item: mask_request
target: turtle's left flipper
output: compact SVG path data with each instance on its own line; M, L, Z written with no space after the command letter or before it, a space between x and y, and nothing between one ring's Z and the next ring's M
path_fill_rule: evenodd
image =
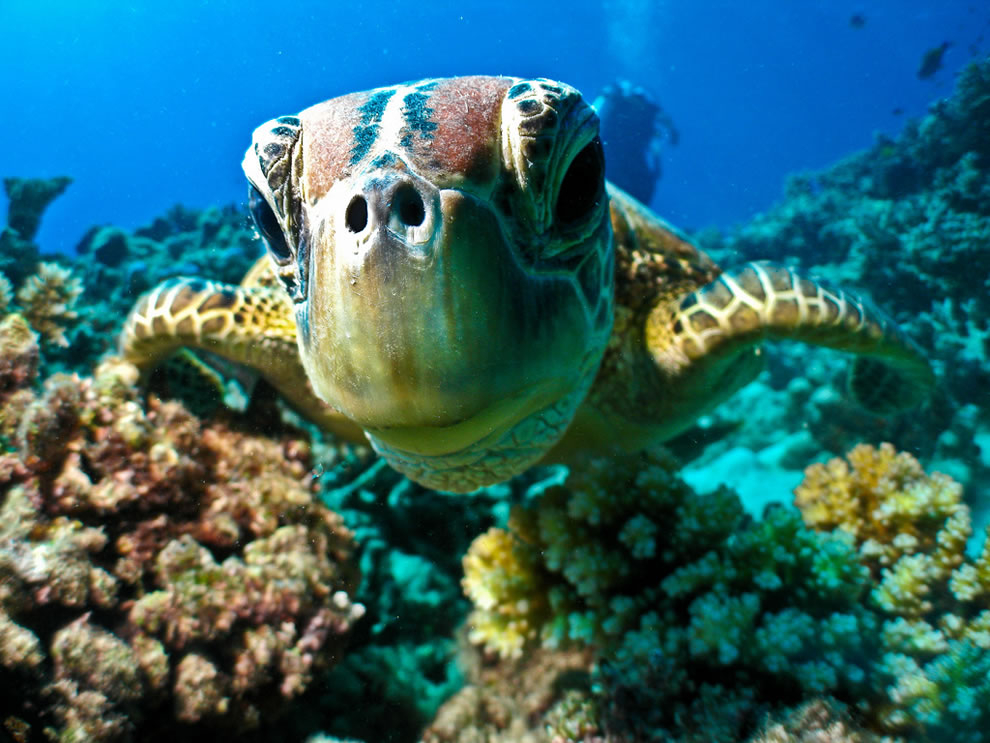
M767 339L792 339L858 354L850 376L850 389L856 400L870 410L882 413L911 407L924 400L934 385L934 375L922 350L900 330L891 318L870 303L837 288L806 277L793 270L767 262L752 262L722 273L717 279L680 299L674 307L657 307L646 324L647 342L656 363L675 379L682 370L692 386L700 383L717 385L727 369L738 363L740 354Z

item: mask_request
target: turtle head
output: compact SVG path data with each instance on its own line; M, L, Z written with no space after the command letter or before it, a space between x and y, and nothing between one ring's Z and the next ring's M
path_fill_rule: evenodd
M268 246L273 265L294 303L301 358L316 394L360 425L392 466L432 488L465 491L509 477L534 463L560 438L590 386L602 358L612 325L612 238L597 115L574 88L547 80L472 77L421 81L337 98L258 127L244 161L254 219Z

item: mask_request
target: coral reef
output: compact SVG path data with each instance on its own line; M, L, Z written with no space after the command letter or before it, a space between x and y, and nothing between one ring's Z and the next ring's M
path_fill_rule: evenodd
M470 639L508 657L518 657L528 648L594 647L600 654L596 682L602 693L596 701L602 728L617 740L671 739L741 740L760 721L763 710L798 703L803 698L829 694L850 700L860 698L878 634L873 616L859 601L867 588L867 575L847 539L817 534L803 527L796 512L778 507L760 522L748 523L736 496L725 489L704 496L693 493L676 475L676 462L659 450L620 461L593 460L574 470L565 483L546 486L528 505L514 508L507 532L492 530L477 539L465 559L465 590L476 606L469 619Z
M177 206L148 226L129 232L110 226L91 227L76 247L76 254L42 262L38 246L32 241L44 209L72 182L67 178L49 179L5 179L10 200L8 225L0 235L0 314L11 309L20 311L45 340L59 347L46 349L42 369L43 377L56 371L87 373L103 354L115 349L116 338L136 296L167 277L207 273L212 277L235 285L264 250L246 212L235 205L198 211ZM85 285L87 302L74 302Z
M90 368L103 353L114 350L121 326L136 297L162 280L179 275L205 275L221 281L237 284L264 249L245 211L233 205L222 208L211 208L199 211L177 206L148 226L129 232L110 226L92 227L77 244L73 270L87 288L87 302L77 308L80 317L67 336L70 347L63 352L50 353L48 363L51 371L80 371Z
M51 202L64 191L72 181L67 176L50 179L32 179L6 178L4 182L9 200L8 211L8 225L0 235L0 316L12 310L19 312L45 341L66 348L70 345L64 333L73 326L78 316L74 306L82 290L82 284L69 268L53 261L39 261L38 247L32 242L44 211Z
M16 231L21 239L29 241L33 240L39 227L43 213L53 200L63 193L72 182L71 178L64 176L47 179L4 178L4 186L8 199L8 227Z
M51 342L64 347L69 346L65 335L65 325L79 317L72 308L82 291L80 280L72 275L70 270L51 262L38 263L37 272L28 278L16 293L17 306L34 330Z
M470 640L502 660L489 674L505 673L533 653L593 648L596 665L582 668L592 681L539 708L545 731L531 740L672 741L741 741L763 727L762 740L871 740L883 734L905 740L986 740L990 690L986 677L990 656L990 538L975 560L965 554L970 515L958 484L942 474L927 475L913 457L887 446L854 448L848 459L813 465L795 495L808 526L797 511L778 505L754 522L746 518L733 493L694 494L676 475L673 460L658 451L618 461L592 460L574 469L566 480L540 484L511 514L508 530L492 529L477 538L465 558L464 590L475 605L468 622ZM864 730L820 706L788 711L824 698L843 702ZM491 710L484 683L475 682L473 708ZM475 730L488 730L494 723L480 712ZM496 729L501 736L516 723L504 720ZM782 722L763 725L768 712Z
M990 728L990 689L986 673L990 666L990 529L980 556L969 560L965 548L971 533L969 508L962 502L962 487L940 472L927 476L915 458L886 444L878 448L860 444L844 459L809 466L805 480L795 493L795 501L808 524L818 529L839 529L853 537L862 563L870 570L874 583L868 603L879 612L885 653L877 670L889 701L880 707L879 722L884 728L918 727L934 739L981 740Z
M316 501L307 442L288 431L272 439L249 435L221 421L202 423L176 403L150 400L146 411L138 404L135 368L110 358L89 377L53 375L37 396L29 389L37 363L37 342L19 315L8 315L0 328L4 437L7 453L0 455L0 689L0 718L24 740L155 741L182 735L197 740L219 735L266 740L280 713L306 690L315 674L340 658L348 632L364 609L351 600L358 581L352 537L339 516Z
M908 122L897 137L878 136L873 146L824 171L794 175L788 182L782 202L725 235L708 229L695 237L717 260L769 258L805 266L818 274L873 297L928 350L939 379L939 392L926 408L906 415L877 417L855 408L841 392L845 381L841 363L822 355L793 351L772 355L770 372L754 390L786 392L789 399L774 407L776 416L752 422L738 412L750 406L724 406L715 416L717 427L735 420L740 428L733 439L761 449L768 429L778 436L799 420L822 450L838 455L862 440L893 442L896 446L946 462L959 453L952 445L959 440L973 442L977 433L985 438L990 427L984 392L990 381L990 301L990 253L986 250L990 219L990 58L972 62L960 75L953 96L933 103L926 117ZM953 472L982 490L990 475L975 449L966 452L966 466ZM803 378L804 386L788 387Z
M963 549L969 534L968 510L961 502L962 487L947 476L940 473L927 476L917 459L905 452L899 453L888 443L877 448L864 444L857 446L843 459L833 459L825 464L814 464L807 469L804 482L795 490L795 502L808 526L822 530L842 529L853 536L860 550L860 559L877 579L885 568L898 573L897 563L908 555L928 554L933 560L922 572L940 571L946 574L961 563Z
M33 242L43 214L50 203L66 189L71 182L71 178L62 176L48 179L4 178L4 185L8 200L7 226L0 232L0 273L14 284L19 284L31 274L40 257L39 247Z
M188 738L299 739L315 729L346 739L413 741L445 697L452 695L423 735L425 741L762 741L985 741L990 727L990 544L967 556L970 514L959 485L889 446L863 447L807 471L793 508L744 507L729 489L687 486L664 452L530 473L507 484L457 499L427 491L385 468L367 449L339 446L309 428L309 438L266 415L265 437L244 430L246 417L216 407L217 377L202 383L202 421L178 403L137 397L134 369L111 359L99 366L136 294L169 276L203 274L236 284L262 248L242 209L174 210L138 231L96 226L81 239L77 257L42 262L34 237L44 207L65 187L57 181L20 182L0 244L0 669L0 720L16 740L162 740L180 733ZM778 258L873 293L928 349L940 374L941 392L923 410L904 416L877 416L855 408L843 392L843 364L825 352L776 353L762 379L675 444L679 455L697 457L702 443L714 443L695 469L739 486L746 470L793 475L824 452L843 453L862 440L890 440L966 480L968 496L980 495L990 434L985 395L990 376L987 236L990 232L990 59L967 68L952 98L933 105L927 117L824 172L794 176L780 205L727 235L705 231L698 241L718 258ZM759 472L754 489L781 499L789 489ZM459 649L453 633L470 609L471 650ZM174 387L188 389L197 375L169 373ZM263 390L252 397L251 415L265 406Z

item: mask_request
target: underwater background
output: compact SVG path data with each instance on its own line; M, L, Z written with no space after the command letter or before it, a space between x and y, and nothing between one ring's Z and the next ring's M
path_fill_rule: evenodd
M0 73L6 102L0 124L7 221L0 244L0 741L286 740L413 741L990 741L990 271L990 7L976 2L518 2L347 4L311 2L32 3L0 2ZM468 74L543 76L572 83L600 108L608 175L681 228L723 267L763 258L794 265L874 299L925 350L939 379L931 398L914 410L881 416L856 407L846 390L847 357L828 351L774 343L759 378L680 437L642 455L540 469L465 497L431 492L391 471L368 448L341 443L287 411L274 394L232 367L217 369L190 359L166 363L147 379L114 354L123 319L141 293L179 274L237 283L264 249L247 213L241 159L257 124L339 94L424 77Z

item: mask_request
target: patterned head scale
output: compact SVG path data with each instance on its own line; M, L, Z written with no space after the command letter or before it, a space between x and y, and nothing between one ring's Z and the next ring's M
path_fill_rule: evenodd
M300 353L316 393L365 429L374 444L396 467L444 489L467 490L525 469L560 438L593 379L611 331L613 252L597 116L575 89L557 82L493 77L470 77L421 81L340 97L258 127L244 161L255 221L268 244L273 265L295 304Z

